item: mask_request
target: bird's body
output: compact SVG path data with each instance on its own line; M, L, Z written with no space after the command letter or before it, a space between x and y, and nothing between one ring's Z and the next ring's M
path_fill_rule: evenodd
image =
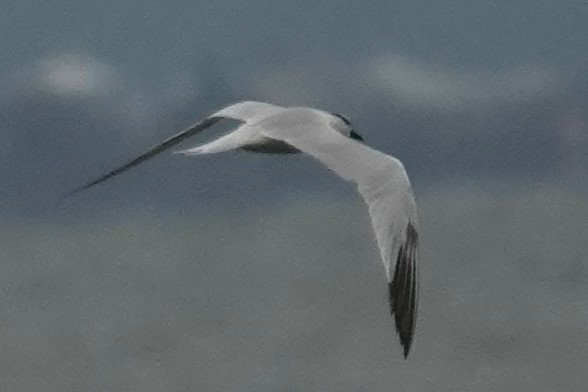
M310 108L304 107L283 108L274 105L257 102L247 101L227 107L210 117L232 118L243 122L243 124L228 134L208 143L190 150L181 151L185 153L216 153L239 149L255 152L266 153L299 153L298 149L283 140L275 138L268 134L263 132L263 129L294 129L303 126L309 128L314 126L319 127L328 124L331 128L348 137L350 136L351 128L341 116Z
M305 153L315 158L345 180L355 183L367 206L389 285L391 309L406 357L411 347L416 324L417 296L417 254L418 230L416 207L409 179L402 164L397 159L358 142L363 140L352 128L348 119L341 115L305 107L284 107L260 102L246 101L226 107L186 130L157 145L125 165L79 188L75 192L86 189L133 167L212 125L222 119L228 118L240 121L241 125L233 131L208 143L177 152L188 155L209 154L240 150L270 153Z

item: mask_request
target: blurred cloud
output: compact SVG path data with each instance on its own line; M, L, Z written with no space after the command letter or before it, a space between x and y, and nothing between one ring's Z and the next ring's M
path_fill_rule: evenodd
M67 96L84 96L107 95L115 91L119 88L122 79L113 66L100 61L86 54L70 54L66 53L52 56L41 60L36 66L35 69L38 82L40 88L50 93Z
M465 110L487 108L497 105L515 104L534 99L538 99L554 92L561 84L560 76L546 66L536 65L529 65L514 67L500 71L491 71L483 69L473 70L452 70L421 61L412 57L394 54L374 58L367 64L367 73L368 85L394 100L410 105L442 110Z
M123 90L125 81L123 76L118 72L114 66L85 53L71 53L65 52L51 54L21 67L17 70L7 74L2 79L2 83L5 89L3 96L17 96L34 94L44 96L50 96L54 98L73 99L83 99L96 97L105 98L119 93Z

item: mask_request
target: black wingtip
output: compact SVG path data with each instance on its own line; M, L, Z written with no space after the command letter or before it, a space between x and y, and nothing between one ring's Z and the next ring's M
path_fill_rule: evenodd
M65 195L65 197L70 197L74 195L90 188L110 178L115 176L128 169L132 165L126 165L121 168L115 170L107 174L89 182L72 190ZM132 166L136 165L133 161Z
M389 285L389 296L392 316L394 317L396 330L399 336L405 359L407 358L411 348L415 332L417 312L417 281L416 258L416 251L418 240L418 235L416 229L410 222L407 227L406 239L405 243L401 246L398 252L393 278Z
M80 186L68 192L63 196L67 198L70 197L71 197L95 185L99 182L102 182L100 181L93 181L91 182L86 184L82 186Z

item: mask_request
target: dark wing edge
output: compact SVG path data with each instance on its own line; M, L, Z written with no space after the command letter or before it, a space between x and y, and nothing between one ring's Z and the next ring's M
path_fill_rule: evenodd
M161 143L154 146L136 158L112 171L89 182L70 191L66 196L71 196L94 186L108 179L118 175L147 160L177 144L211 126L222 119L224 117L211 116L199 122L193 126L167 139Z
M389 296L392 316L394 317L396 330L399 336L401 344L404 350L404 357L407 358L409 352L412 344L416 325L418 297L417 254L418 234L413 224L409 221L406 231L406 240L401 246L398 252L393 278L389 285Z

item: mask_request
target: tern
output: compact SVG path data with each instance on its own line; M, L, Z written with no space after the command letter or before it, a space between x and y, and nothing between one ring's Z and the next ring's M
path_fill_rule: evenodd
M72 194L87 189L124 172L200 132L223 119L239 120L240 124L235 130L208 143L192 148L175 152L187 155L211 154L236 150L241 150L265 153L305 153L319 161L343 179L355 183L368 208L374 233L388 281L390 310L395 322L395 327L406 359L412 345L416 324L418 295L417 252L418 235L416 206L410 182L404 167L398 159L366 146L361 136L356 133L345 116L307 107L284 107L262 102L244 101L225 107L185 130L154 146L136 158L106 174L87 183L71 192Z

